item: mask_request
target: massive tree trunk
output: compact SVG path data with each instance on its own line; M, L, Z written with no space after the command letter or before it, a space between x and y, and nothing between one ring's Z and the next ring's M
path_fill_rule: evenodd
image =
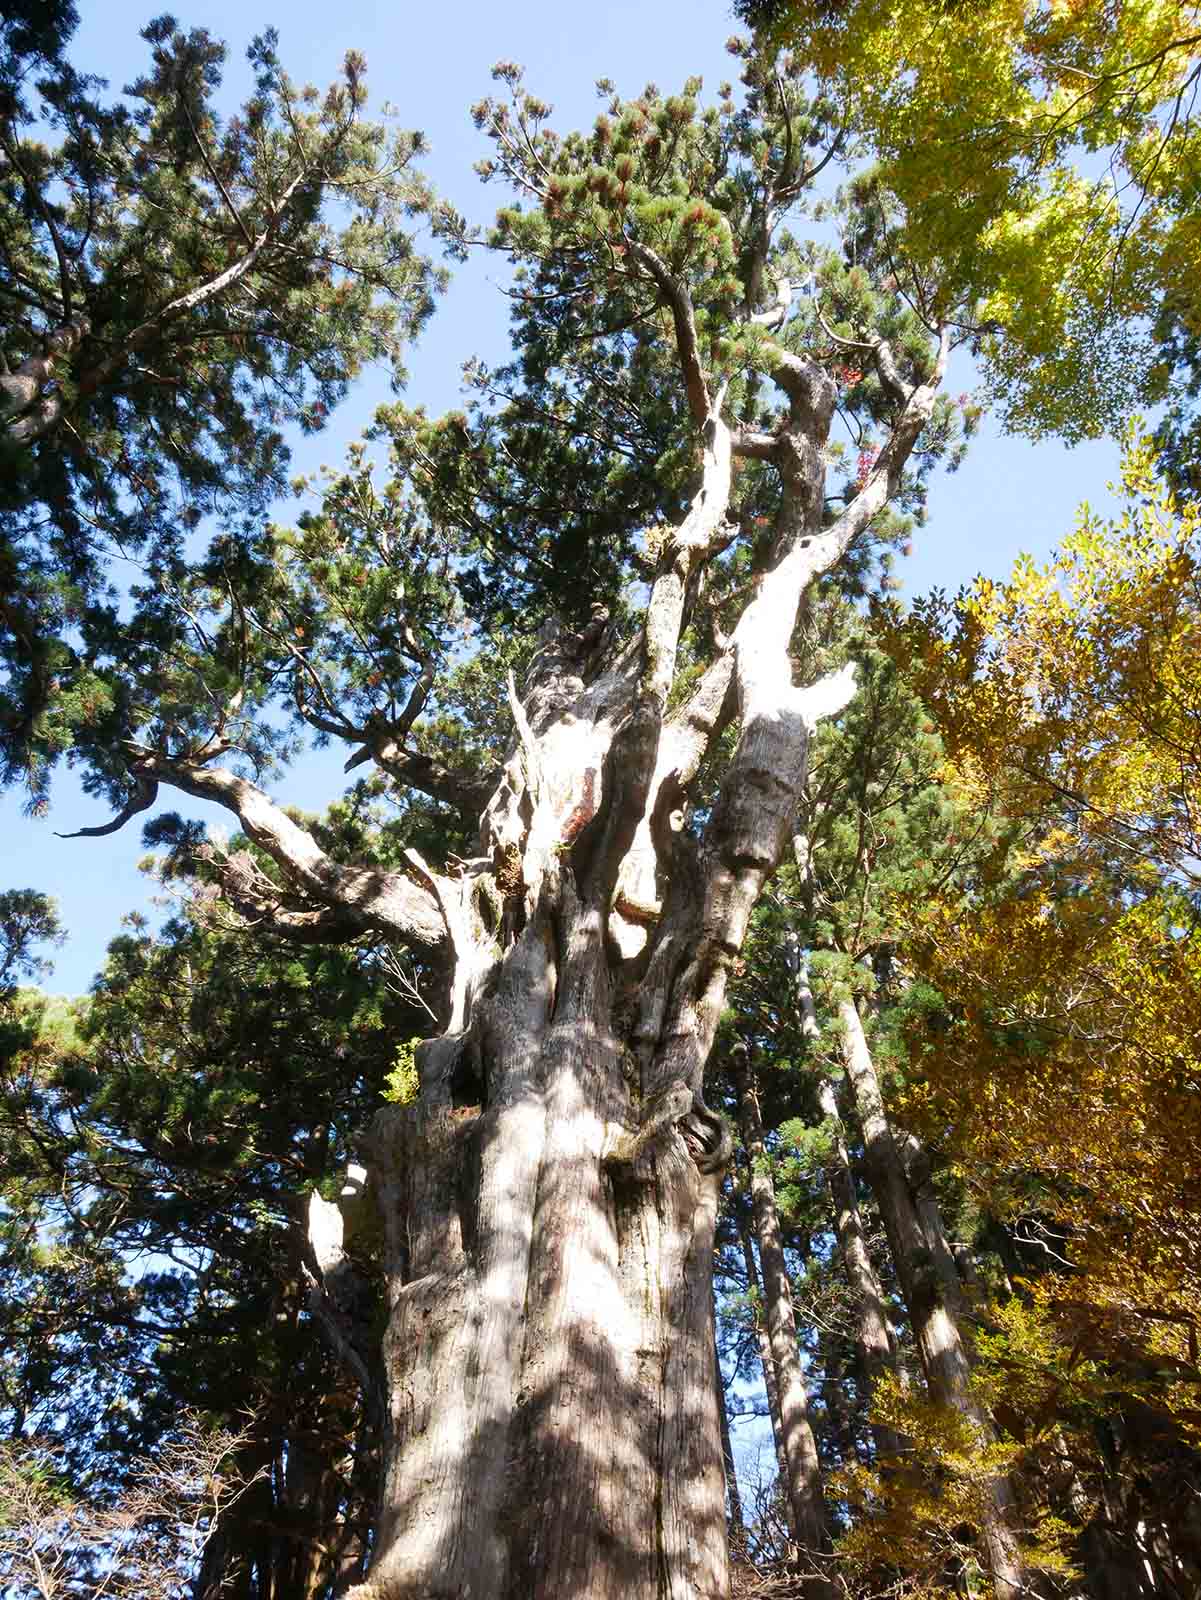
M855 1001L847 997L838 1004L838 1018L843 1031L843 1056L863 1131L868 1174L885 1226L929 1392L933 1399L962 1413L978 1430L982 1443L996 1438L990 1419L971 1391L970 1353L963 1330L963 1309L953 1259L931 1190L920 1211L908 1182L898 1143L885 1108L878 1077ZM999 1600L1016 1600L1025 1593L1025 1574L1013 1526L1014 1496L1007 1477L992 1478L982 1515L981 1554Z
M846 510L826 526L825 449L837 389L821 365L757 333L753 356L788 401L771 433L731 428L722 415L725 387L709 385L686 287L647 246L630 241L627 259L651 280L671 318L698 443L701 485L682 524L663 535L641 625L622 643L599 613L584 631L544 640L521 691L510 692L518 738L482 817L480 856L439 872L411 851L404 872L331 861L311 834L247 780L211 765L219 739L187 759L131 743L132 813L149 805L160 782L227 807L280 871L284 891L238 856L210 847L206 868L259 923L305 941L370 935L424 948L444 962L448 996L440 1034L417 1049L420 1091L414 1104L385 1108L362 1143L366 1174L341 1209L314 1196L309 1219L315 1310L331 1342L382 1416L383 1490L371 1565L352 1600L724 1600L728 1587L720 1430L713 1377L712 1253L718 1181L732 1141L701 1095L703 1072L753 906L788 844L816 719L840 710L854 690L851 669L805 689L793 685L790 648L801 599L888 503L934 402L950 342L944 333L930 379L907 389L883 340L873 348L893 414L889 437ZM682 704L668 710L688 604L706 566L739 532L727 519L734 454L774 464L781 484L780 514L741 615ZM382 1341L369 1328L344 1222L372 1232L387 1296ZM703 762L731 723L737 735L714 801L694 819L688 799ZM421 764L405 757L403 729L367 752L420 788Z
M388 1316L380 1381L386 1401L384 1488L376 1557L354 1600L576 1596L596 1600L717 1600L727 1592L724 1484L712 1360L711 1271L718 1179L730 1136L701 1100L701 1076L752 906L786 845L815 715L846 702L851 676L806 693L792 687L787 644L814 558L796 541L746 611L725 658L670 722L663 716L691 563L721 535L729 481L728 435L711 420L705 482L653 589L645 633L599 670L558 643L545 650L513 711L522 737L485 819L486 857L457 880L425 875L445 914L455 961L454 1011L445 1034L419 1051L421 1098L378 1117L366 1149L384 1229ZM680 801L708 740L733 709L741 713L741 734L717 804L694 844ZM333 1286L343 1272L333 1219L315 1204L323 1278Z

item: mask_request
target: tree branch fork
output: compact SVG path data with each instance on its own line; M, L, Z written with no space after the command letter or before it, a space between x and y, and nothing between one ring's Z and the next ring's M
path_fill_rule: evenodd
M648 249L633 251L671 306L679 360L697 429L700 481L691 506L663 545L639 632L620 645L603 619L572 643L542 650L521 693L509 689L517 737L482 816L480 856L452 873L437 872L414 855L403 870L339 863L323 850L312 832L253 782L215 764L221 740L188 757L130 744L131 799L104 833L152 805L162 784L225 809L278 872L281 884L243 854L211 848L206 859L235 906L258 926L299 941L341 940L369 934L444 957L450 981L448 1049L470 1051L480 1000L533 959L529 939L568 940L551 965L551 1008L570 945L568 912L586 914L594 983L603 968L643 974L632 1042L643 1104L659 1107L633 1125L618 1117L619 1132L597 1152L607 1164L634 1167L660 1140L678 1129L698 1171L712 1171L728 1148L728 1135L704 1106L699 1087L733 964L759 893L788 847L811 735L819 720L843 710L855 689L850 666L815 685L794 686L789 648L800 604L808 585L834 565L895 492L906 461L931 411L950 345L943 332L930 379L907 390L882 344L875 355L898 410L889 437L857 496L831 525L822 526L823 450L833 406L833 385L819 364L763 334L756 348L790 403L774 435L747 435L722 417L727 388L704 373L687 290ZM740 453L792 464L782 476L784 508L774 549L732 631L683 704L669 712L691 581L736 535L730 512L734 457ZM715 807L695 838L685 829L688 793L715 741L732 720L739 732ZM480 890L501 909L499 925L485 926ZM384 769L404 760L381 744L370 751Z

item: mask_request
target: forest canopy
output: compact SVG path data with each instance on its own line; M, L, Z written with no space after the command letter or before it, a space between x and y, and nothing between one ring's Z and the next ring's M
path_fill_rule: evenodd
M100 853L139 824L166 920L131 912L86 997L46 991L60 917L36 887L0 887L0 1588L16 1597L594 1600L1188 1596L1201 1584L1199 888L1201 517L1196 470L1196 8L1154 0L1056 5L744 3L726 82L622 94L602 78L596 117L573 130L512 61L472 109L490 222L435 191L423 137L372 117L361 55L324 92L293 81L274 31L249 44L250 96L231 107L224 44L167 16L142 30L142 75L116 94L75 57L72 7L8 7L0 34L0 726L6 781L43 817L69 767L95 810L59 848ZM1021 436L1125 432L1118 513L1082 509L1051 555L901 604L897 571L989 409ZM509 354L489 363L464 350L463 404L440 415L403 389L404 362L451 271L480 254L505 275ZM374 362L393 390L339 460L289 483L296 440L318 434ZM298 760L313 746L339 752L344 790L316 815L292 803ZM980 391L950 395L947 374L975 362Z

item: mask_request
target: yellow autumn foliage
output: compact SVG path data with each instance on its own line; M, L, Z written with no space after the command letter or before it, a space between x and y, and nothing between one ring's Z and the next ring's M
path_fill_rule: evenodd
M890 1375L879 1383L872 1405L872 1420L891 1428L906 1441L901 1454L875 1466L855 1462L831 1476L831 1494L848 1508L850 1528L838 1542L839 1561L853 1588L877 1593L882 1577L889 1576L888 1592L918 1600L942 1600L965 1589L983 1595L992 1590L979 1566L976 1537L989 1516L998 1477L1013 1477L1027 1451L1019 1440L991 1440L961 1412L932 1402L922 1389L909 1388ZM1043 1508L1023 1507L1022 1550L1028 1569L1066 1577L1074 1572L1069 1554L1076 1532Z
M1198 1337L1201 1320L1201 640L1201 506L1176 502L1157 477L1149 444L1132 434L1123 471L1124 512L1107 521L1084 509L1075 530L1048 564L1021 559L1006 583L981 580L952 604L938 598L885 625L886 647L907 666L947 745L950 779L1021 826L1024 844L968 893L897 906L906 960L942 993L950 1024L915 1032L905 1113L947 1152L967 1185L996 1214L1017 1214L1037 1184L1037 1205L1061 1233L1063 1262L1049 1260L1047 1314L1077 1356L1117 1362L1128 1375L1154 1367L1157 1399L1188 1433L1201 1421Z
M810 67L871 153L884 186L899 200L905 220L893 248L952 305L971 298L993 398L1017 428L1080 435L1110 427L1134 405L1162 399L1169 378L1154 337L1155 317L1167 305L1194 334L1201 325L1201 245L1197 223L1201 136L1189 112L1201 69L1201 7L1179 0L873 0L741 0L740 14Z

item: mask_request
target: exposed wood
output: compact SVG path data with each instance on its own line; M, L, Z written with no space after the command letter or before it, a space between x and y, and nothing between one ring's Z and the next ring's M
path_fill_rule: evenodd
M629 254L671 309L680 368L695 428L698 489L679 526L664 532L640 625L619 640L602 613L577 632L546 630L523 684L509 683L515 736L489 795L457 793L454 804L481 803L479 856L446 875L410 852L402 870L339 864L265 791L216 765L217 746L176 757L130 746L130 774L221 804L272 862L280 884L214 861L245 911L298 938L358 929L437 954L447 980L440 1033L417 1048L418 1099L380 1112L362 1143L369 1183L343 1204L347 1219L375 1210L387 1307L378 1351L366 1353L353 1327L353 1277L331 1216L314 1206L315 1307L348 1369L381 1400L382 1510L367 1572L346 1594L360 1600L728 1600L723 1439L713 1364L712 1259L719 1176L732 1144L728 1128L703 1102L703 1073L754 906L788 847L816 723L842 709L855 691L851 668L813 684L794 684L790 646L804 596L889 500L934 401L947 341L930 380L899 400L891 434L855 502L825 527L825 450L837 390L819 366L764 340L762 363L784 392L787 411L760 455L780 471L777 526L740 616L682 705L668 710L696 575L732 540L733 455L747 444L724 417L725 389L705 372L687 285L632 242ZM754 1180L775 1402L799 1545L819 1561L825 1538L817 1449L809 1428L779 1227L762 1207L761 1153ZM416 770L400 736L351 733L356 749L427 792L452 796L454 773ZM734 748L702 827L688 827L690 794L716 739L733 726Z

